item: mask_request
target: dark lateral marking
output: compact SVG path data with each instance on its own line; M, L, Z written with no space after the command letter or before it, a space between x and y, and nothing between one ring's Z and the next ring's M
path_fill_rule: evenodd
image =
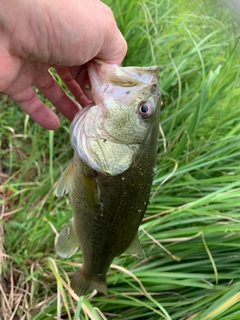
M129 94L130 92L131 91L126 91L126 94Z

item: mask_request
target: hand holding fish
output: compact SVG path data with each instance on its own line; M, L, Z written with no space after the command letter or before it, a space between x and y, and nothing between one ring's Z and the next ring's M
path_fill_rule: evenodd
M26 113L30 115L32 119L47 129L56 129L59 125L59 120L56 114L41 101L32 85L42 92L49 101L68 119L72 120L79 109L78 105L73 101L59 85L49 71L49 67L54 67L63 81L82 106L86 106L90 102L84 91L85 86L88 82L88 78L86 66L87 62L96 57L110 64L121 64L126 53L127 45L117 26L110 8L98 0L77 0L27 1L0 0L0 39L0 91L12 97Z

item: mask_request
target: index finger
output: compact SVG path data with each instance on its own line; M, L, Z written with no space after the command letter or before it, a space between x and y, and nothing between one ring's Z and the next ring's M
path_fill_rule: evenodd
M60 124L60 122L56 114L48 107L41 101L34 89L31 86L19 93L9 95L21 108L24 111L36 122L44 128L50 130L54 130L58 128Z

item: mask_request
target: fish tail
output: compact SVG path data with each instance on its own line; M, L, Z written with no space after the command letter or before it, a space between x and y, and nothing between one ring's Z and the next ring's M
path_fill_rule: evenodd
M93 280L87 277L81 269L80 267L75 273L72 278L71 281L71 286L74 291L78 296L82 296L83 295L89 290L93 290L95 289L107 295L107 287L106 280L104 281L99 281Z

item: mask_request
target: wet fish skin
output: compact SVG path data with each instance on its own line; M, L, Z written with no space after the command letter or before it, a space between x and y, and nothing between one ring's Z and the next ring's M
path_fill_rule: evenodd
M140 255L143 255L137 236L137 231L147 207L154 172L157 149L158 129L160 107L158 86L156 76L154 81L145 87L145 95L155 103L151 118L137 120L136 124L144 122L145 130L142 140L136 127L137 138L131 137L126 133L121 135L121 141L109 135L109 131L101 137L101 147L111 151L111 143L117 140L119 151L129 138L138 141L134 144L130 141L133 146L134 153L130 165L124 170L124 154L113 155L113 162L123 157L123 164L120 168L107 163L103 157L99 156L100 162L94 163L95 159L89 161L86 157L79 156L78 141L72 141L75 152L72 162L60 181L57 191L57 195L61 195L69 191L73 210L73 219L68 228L67 232L60 233L56 240L56 250L61 256L69 257L68 252L74 253L80 245L83 257L83 265L74 275L71 282L72 289L80 296L85 294L89 289L96 289L107 294L106 276L108 269L114 258L126 251L134 251ZM133 88L138 87L138 91L142 90L138 80L145 71L141 68L132 68L130 72L138 74L135 85L131 75L113 77L114 86L124 87L124 81L133 82ZM138 116L139 106L142 100L133 105L129 104L128 108L134 108L134 112L129 114ZM103 169L97 170L103 158ZM110 107L110 115L114 118L114 113ZM93 127L86 132L92 134ZM105 108L99 113L104 116ZM120 94L119 99L124 103ZM78 122L73 122L74 127ZM79 116L81 121L81 113Z

